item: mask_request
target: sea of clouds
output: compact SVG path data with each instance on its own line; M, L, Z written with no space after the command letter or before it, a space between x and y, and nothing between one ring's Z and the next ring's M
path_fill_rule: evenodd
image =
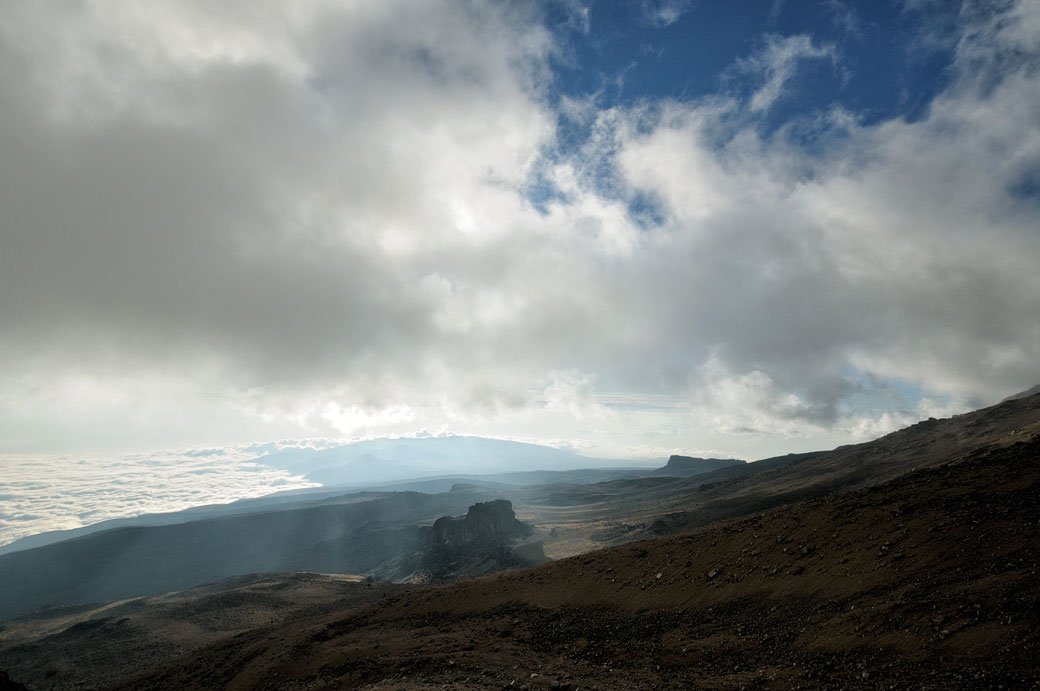
M8 544L20 538L47 531L73 529L111 519L182 510L191 507L260 496L280 491L311 487L318 485L286 471L251 462L256 455L237 450L212 450L204 452L164 452L113 457L86 457L21 455L0 457L0 545Z

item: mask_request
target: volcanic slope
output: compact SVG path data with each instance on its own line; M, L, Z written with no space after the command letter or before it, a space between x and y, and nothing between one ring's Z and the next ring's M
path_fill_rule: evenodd
M0 619L21 616L46 605L82 605L176 591L239 575L293 571L368 573L417 547L418 526L443 516L463 513L475 502L495 498L476 490L432 495L411 492L346 496L344 502L217 518L163 526L121 528L0 556Z
M0 665L14 678L34 689L90 689L115 682L158 662L170 660L202 646L247 631L280 622L293 621L324 612L368 604L405 589L409 586L370 583L357 576L292 573L241 576L185 591L150 597L139 597L105 604L47 609L32 616L6 622L0 630Z
M996 448L1040 435L1040 394L1034 394L946 419L929 419L868 442L821 452L793 454L723 468L690 478L660 477L615 480L596 484L552 486L498 490L498 495L511 500L519 518L549 531L544 552L553 558L570 556L605 546L682 531L803 500L823 497L884 482L910 470L955 461L981 449Z
M813 499L676 535L611 548L530 568L403 592L374 605L338 611L237 636L123 682L117 689L367 689L488 688L836 688L932 689L1035 688L1040 679L1040 434L1018 432L1008 442L956 456L953 463L913 471L880 484L824 499Z

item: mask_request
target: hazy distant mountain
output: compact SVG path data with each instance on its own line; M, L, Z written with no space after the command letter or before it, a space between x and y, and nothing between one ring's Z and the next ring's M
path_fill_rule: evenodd
M290 471L326 485L358 485L437 475L462 474L489 474L507 472L539 470L571 470L595 467L620 466L621 462L591 458L569 451L535 444L467 436L446 436L448 437L388 438L358 442L323 450L289 449L278 451L256 459L260 463Z

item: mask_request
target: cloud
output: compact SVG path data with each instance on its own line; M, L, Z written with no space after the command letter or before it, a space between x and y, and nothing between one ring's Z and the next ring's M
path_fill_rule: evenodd
M642 12L647 21L655 26L662 27L668 26L679 20L681 16L689 11L691 6L691 0L643 0L641 7Z
M831 424L836 420L835 397L808 399L793 392L781 390L768 373L759 369L738 373L734 372L724 363L718 348L712 348L704 363L700 365L691 386L695 400L694 415L725 433L745 434L754 433L778 434L787 437L809 434Z
M603 418L607 418L611 415L609 409L599 403L595 398L595 378L576 370L549 372L549 383L543 390L541 396L545 409L551 412L561 412L579 420L589 416Z
M315 484L281 470L249 463L247 454L226 449L202 458L190 453L170 453L116 457L53 457L1 456L4 472L0 482L0 495L4 503L4 511L0 513L0 546L28 535L54 530L65 530L116 518L183 510L192 507L266 495L278 491L311 487Z
M387 368L418 377L433 364L425 357L412 358L415 343L449 346L466 332L456 323L444 330L436 317L455 303L481 303L465 311L476 327L506 318L516 302L482 288L479 270L491 271L517 230L486 220L524 212L514 191L552 129L537 92L549 46L542 27L503 8L454 5L350 7L287 4L271 16L242 6L216 13L188 3L172 3L150 18L134 2L38 10L23 2L4 17L3 47L16 76L0 86L15 107L0 128L0 141L22 165L4 167L0 194L6 215L0 311L16 328L0 345L11 378L33 363L59 378L89 371L102 380L127 371L169 368L181 378L232 382L244 393L261 390L300 393L343 378L375 389ZM447 294L426 292L438 276L455 289Z
M748 116L768 103L711 100L612 111L602 117L606 142L599 148L616 163L622 190L658 199L665 222L640 241L641 279L630 282L647 288L646 300L657 313L658 357L673 357L671 381L689 381L698 412L714 411L711 421L722 428L788 434L797 426L806 433L843 426L841 404L855 388L846 365L885 378L916 382L926 390L953 395L965 406L991 401L1037 378L1038 328L1028 305L1040 295L1040 283L1029 265L1038 252L1035 200L1015 199L1013 180L1037 161L1036 74L1027 59L988 78L988 64L1004 51L1024 51L1027 21L992 21L965 34L957 78L920 122L891 121L864 127L837 110L820 122L810 151L781 134L763 137ZM770 82L782 84L790 59L764 60L774 66ZM802 50L777 50L774 55L800 55Z
M252 439L404 433L427 429L568 440L585 448L634 448L670 429L698 448L727 449L718 430L753 430L758 437L846 433L853 419L877 419L881 413L849 410L858 375L912 382L922 391L971 404L996 400L1039 379L1037 200L1024 182L1040 164L1036 10L1022 2L998 17L964 18L951 83L920 120L864 124L837 108L765 134L761 122L796 83L806 61L838 62L836 48L804 36L768 36L732 70L757 80L747 99L730 92L689 101L642 101L629 107L576 96L554 107L552 61L564 48L533 9L499 3L276 3L259 12L249 3L168 2L153 13L132 2L49 4L15 1L0 20L0 97L8 106L0 126L0 234L0 437L11 451L126 445L225 444ZM596 397L604 391L684 400L682 413L612 407ZM590 135L577 152L557 145L560 114ZM528 193L539 174L559 192L536 205Z
M557 4L564 14L566 18L562 25L565 28L576 31L586 36L590 33L590 6L581 0L561 0Z
M854 8L847 5L841 0L827 0L823 5L827 14L835 26L839 28L848 36L858 40L864 40L864 32L862 24Z
M345 407L335 402L329 402L322 408L320 415L335 429L345 436L370 435L385 429L393 429L402 424L411 423L418 416L408 405L399 405L371 410L356 405ZM305 417L303 424L308 423Z
M763 46L755 53L745 59L739 60L733 68L735 72L754 77L758 82L757 88L750 97L749 108L752 112L764 112L769 110L783 95L790 82L796 78L799 63L808 60L827 60L836 65L838 57L835 47L831 44L815 45L811 37L806 35L797 35L785 37L773 34L765 37Z

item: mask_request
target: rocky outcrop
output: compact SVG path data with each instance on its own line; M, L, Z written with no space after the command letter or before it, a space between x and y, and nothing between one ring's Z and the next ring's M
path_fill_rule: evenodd
M732 466L743 465L746 461L735 459L701 458L676 455L672 455L665 466L654 471L654 475L674 477L689 477Z
M517 520L510 501L500 499L484 503L478 503L471 506L465 517L442 517L434 523L427 537L427 545L436 549L449 549L486 544L497 544L528 536L531 532L531 527Z
M529 565L545 559L541 549L529 544L521 551L513 550L514 545L531 535L534 529L516 519L511 502L503 499L471 505L465 517L442 517L426 530L422 540L421 567L430 580L437 581L460 576L470 576L513 567Z

